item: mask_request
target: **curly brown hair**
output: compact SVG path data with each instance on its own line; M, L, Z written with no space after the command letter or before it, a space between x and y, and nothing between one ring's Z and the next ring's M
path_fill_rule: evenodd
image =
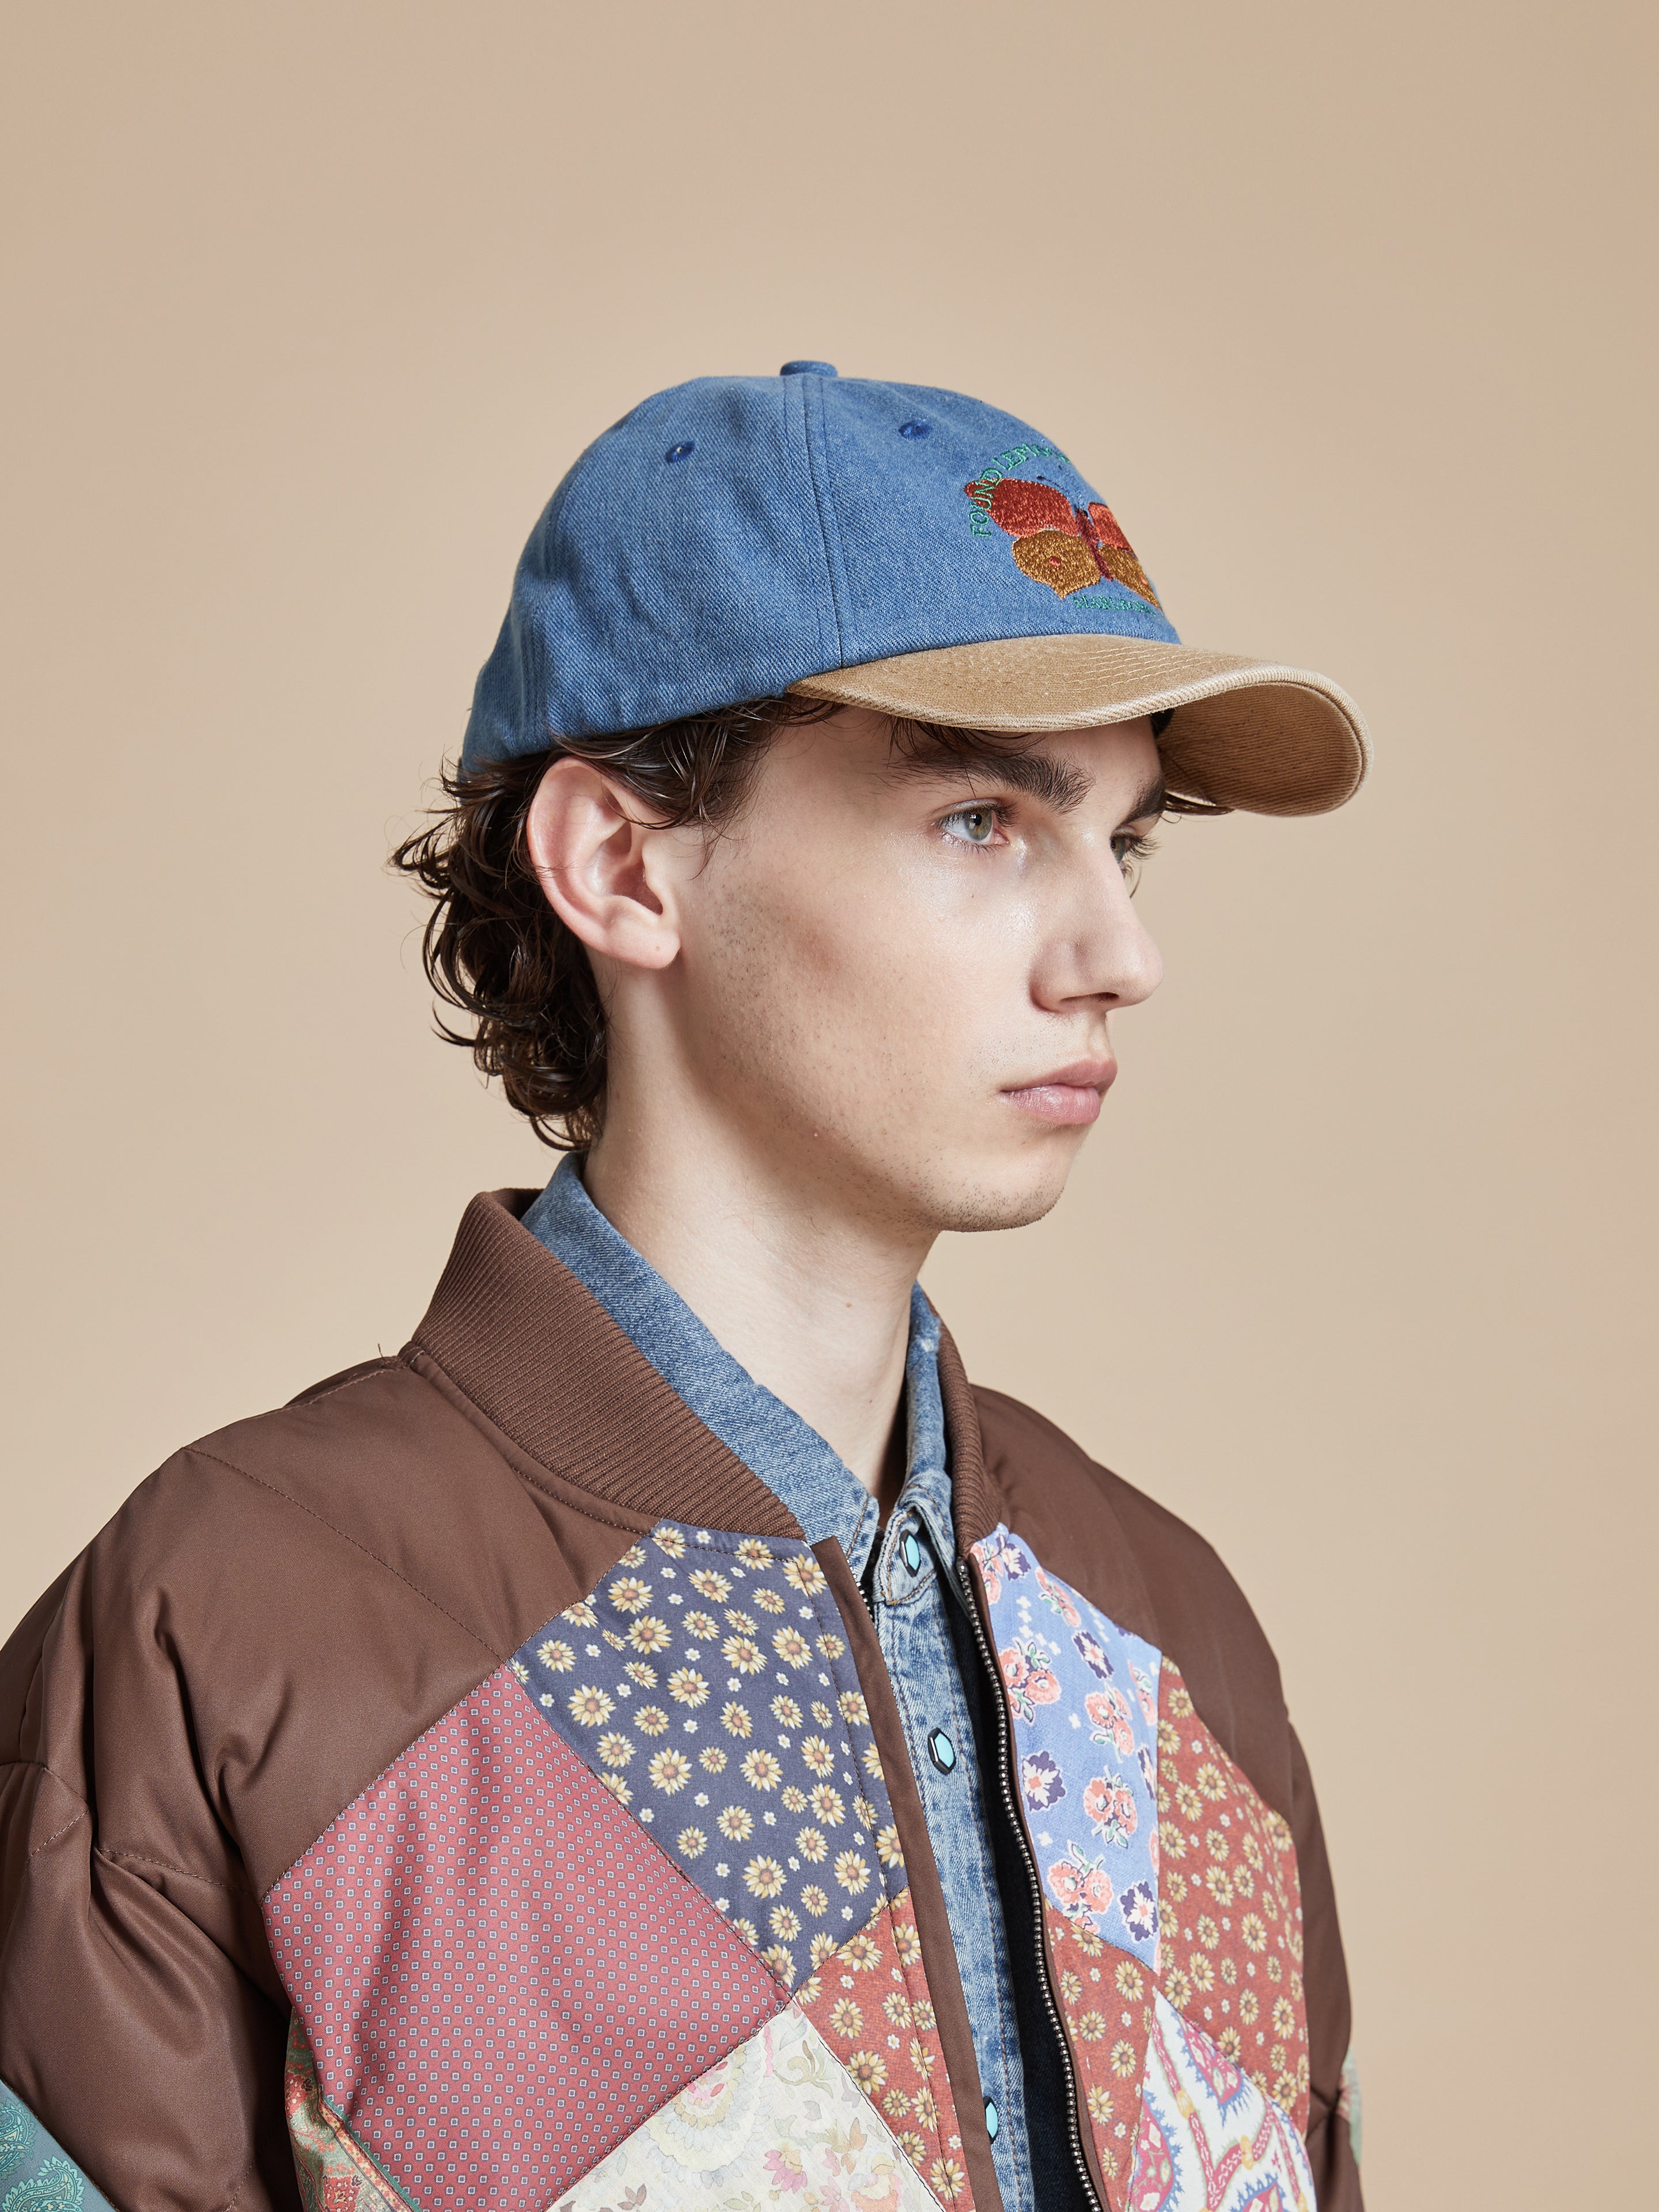
M603 1129L606 1081L606 1017L586 948L546 899L526 850L526 824L534 795L550 764L567 754L601 768L666 823L718 832L738 815L765 749L781 729L824 721L837 710L835 703L793 695L768 697L636 731L560 740L539 752L443 775L447 805L434 810L428 826L401 842L390 858L392 867L415 878L434 902L422 933L422 965L440 1000L473 1018L472 1030L454 1029L439 1014L436 1027L443 1039L469 1050L485 1077L500 1078L510 1104L527 1118L540 1140L556 1149L585 1150ZM894 723L894 743L908 751L957 754L1023 747L1032 739L910 721ZM1170 811L1216 811L1171 795Z
M557 1149L586 1149L603 1127L606 1072L606 1018L586 948L547 901L526 851L526 824L535 793L550 764L568 754L602 769L669 824L719 830L738 813L764 750L781 728L828 720L834 702L776 696L639 730L558 742L535 754L445 772L441 787L449 803L392 852L391 866L415 878L434 902L422 933L422 965L441 1000L473 1018L477 1027L461 1031L438 1016L439 1035L469 1050L483 1074L500 1079L510 1103L528 1119L541 1141Z

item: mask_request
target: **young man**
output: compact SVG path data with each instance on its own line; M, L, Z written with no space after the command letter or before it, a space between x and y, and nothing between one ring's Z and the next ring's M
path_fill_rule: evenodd
M1129 896L1142 842L1165 810L1316 812L1356 790L1367 758L1358 714L1322 678L1182 647L1114 517L1052 443L976 401L792 362L775 379L704 379L647 400L578 461L531 537L441 820L398 856L434 895L428 963L513 1103L570 1150L546 1190L477 1198L413 1342L181 1453L144 1485L22 1625L4 1655L0 2166L32 2205L506 2212L921 2211L1359 2206L1344 2083L1349 2001L1319 1818L1270 1651L1243 1597L1204 1542L1020 1404L970 1386L915 1276L939 1233L1030 1223L1052 1207L1115 1075L1111 1018L1155 988L1160 963Z

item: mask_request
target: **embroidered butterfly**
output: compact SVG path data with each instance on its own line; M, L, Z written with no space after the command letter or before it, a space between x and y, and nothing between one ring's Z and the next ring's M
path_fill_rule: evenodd
M1105 580L1118 583L1162 611L1156 592L1110 510L1101 501L1091 501L1086 509L1074 507L1059 489L1042 483L1004 477L992 487L981 481L964 485L965 495L1014 541L1011 550L1016 564L1031 579L1048 586L1060 598Z

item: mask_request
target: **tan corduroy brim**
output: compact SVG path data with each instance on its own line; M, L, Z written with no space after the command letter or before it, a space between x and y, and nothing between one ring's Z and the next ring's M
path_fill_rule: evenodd
M1340 806L1357 792L1370 766L1370 740L1359 710L1340 689L1319 674L1179 645L1093 635L998 640L899 656L804 679L789 687L797 693L947 726L1034 734L1116 723L1171 711L1159 743L1171 791L1230 808L1282 816L1318 813Z

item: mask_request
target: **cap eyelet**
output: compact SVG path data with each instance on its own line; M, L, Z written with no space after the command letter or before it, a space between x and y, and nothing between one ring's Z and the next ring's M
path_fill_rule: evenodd
M933 425L921 419L911 419L898 426L898 434L908 439L921 439L931 434Z
M696 449L695 441L688 441L675 445L667 450L665 455L665 462L670 464L678 461L694 453Z

